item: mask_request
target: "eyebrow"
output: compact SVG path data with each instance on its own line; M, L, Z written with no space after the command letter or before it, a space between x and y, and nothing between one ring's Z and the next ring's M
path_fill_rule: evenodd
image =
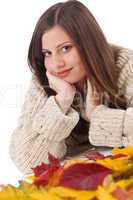
M67 43L72 43L72 41L66 41L68 42L64 42L56 46L56 49L63 45ZM49 49L42 49L42 51L47 51Z

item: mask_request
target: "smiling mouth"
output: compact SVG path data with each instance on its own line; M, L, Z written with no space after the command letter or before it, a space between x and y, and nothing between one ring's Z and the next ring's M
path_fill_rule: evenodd
M60 72L57 73L59 77L64 77L68 75L72 69L71 67L70 69Z

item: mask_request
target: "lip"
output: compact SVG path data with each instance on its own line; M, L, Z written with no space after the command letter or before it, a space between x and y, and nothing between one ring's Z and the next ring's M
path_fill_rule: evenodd
M67 76L70 72L72 69L73 68L68 69L57 73L59 75L57 76L63 77Z

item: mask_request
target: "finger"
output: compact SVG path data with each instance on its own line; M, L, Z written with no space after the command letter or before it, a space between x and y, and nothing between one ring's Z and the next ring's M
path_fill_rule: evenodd
M47 70L46 74L48 79L48 82L52 81L53 78L49 72Z
M49 85L51 89L53 89L53 85L51 81L49 81Z
M46 71L46 75L48 76L52 76L52 74L48 71Z
M54 81L54 76L52 76L47 70L46 73L48 80L50 86L52 86L52 82Z
M46 72L47 78L49 76L49 72L47 70Z
M53 88L52 83L50 81L49 84L50 88L54 89Z

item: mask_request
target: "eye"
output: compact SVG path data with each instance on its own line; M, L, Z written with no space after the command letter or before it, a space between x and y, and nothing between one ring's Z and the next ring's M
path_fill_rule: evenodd
M63 47L62 46L62 51L65 52L69 51L72 47L73 46L68 45Z

